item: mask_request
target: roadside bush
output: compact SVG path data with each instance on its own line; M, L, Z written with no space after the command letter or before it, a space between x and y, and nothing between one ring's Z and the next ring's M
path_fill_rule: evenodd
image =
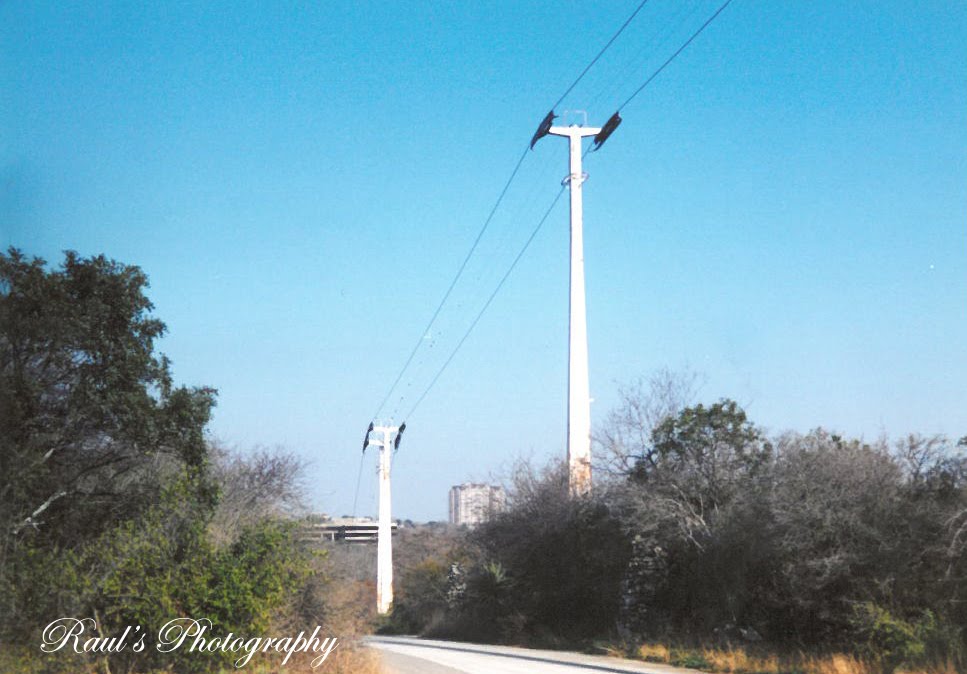
M621 421L620 430L601 434L612 446L603 448L612 465L627 467L608 483L608 505L619 516L632 553L624 573L620 619L626 638L670 639L674 643L717 643L729 648L766 641L782 651L803 650L822 653L835 649L879 661L884 669L902 667L967 668L963 627L967 620L967 440L955 446L942 437L910 436L895 444L844 439L821 429L805 435L789 433L770 440L746 419L744 412L730 400L710 406L685 406L660 422L639 412L650 404L628 400L610 419Z
M388 620L380 629L385 633L445 636L454 631L452 624L455 617L449 613L454 603L454 580L452 575L470 567L472 557L467 544L465 532L441 523L432 523L401 528L394 540L394 571L395 585L392 612Z
M552 638L582 640L613 631L620 600L621 576L630 556L630 546L620 532L619 523L605 499L597 497L574 498L568 497L565 470L558 465L538 476L530 467L522 465L518 468L511 491L512 508L474 530L469 538L481 550L467 592L467 600L474 600L473 583L486 596L495 618L502 626L501 639Z
M399 580L399 590L394 597L393 609L390 620L384 632L402 634L424 634L433 633L445 623L444 617L447 611L448 571L445 559L427 559L411 568L405 569Z
M915 625L894 617L887 610L872 603L863 603L854 606L854 612L851 622L857 652L868 659L880 662L886 672L892 672L902 663L918 663L923 660L925 653L925 646Z

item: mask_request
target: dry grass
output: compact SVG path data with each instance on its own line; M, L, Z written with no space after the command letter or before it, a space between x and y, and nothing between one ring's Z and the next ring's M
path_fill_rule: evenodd
M375 651L368 649L345 650L339 658L328 665L327 674L378 674L382 671L379 656Z
M861 660L852 656L841 654L834 654L829 656L804 658L802 668L809 674L881 674L882 668L870 662Z
M785 671L777 655L757 656L750 655L743 648L730 648L726 650L716 649L702 649L702 655L713 671L732 674L751 673L767 673L771 674Z
M884 670L880 664L844 654L834 654L818 656L801 654L782 657L775 654L751 654L741 647L722 649L711 648L693 649L673 647L660 643L645 643L637 648L637 657L648 662L675 665L700 669L718 674L882 674ZM951 661L926 667L898 670L895 674L962 674Z
M671 661L671 651L665 644L642 644L638 650L638 656L643 660L647 662L669 664Z
M319 664L314 670L310 664L311 658L307 657L298 662L290 661L286 666L267 670L265 674L380 674L381 670L378 654L370 649L340 644L340 646L331 653L324 663Z

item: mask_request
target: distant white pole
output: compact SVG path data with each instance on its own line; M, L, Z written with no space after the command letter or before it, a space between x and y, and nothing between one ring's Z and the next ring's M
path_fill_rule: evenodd
M379 446L379 508L377 554L377 610L379 614L387 614L393 601L392 535L391 516L391 460L393 435L398 431L398 427L386 426L377 426L373 430L382 434L382 440L378 440Z
M572 125L567 127L551 126L549 134L569 138L570 174L565 178L570 190L570 282L569 337L568 416L568 445L569 490L572 495L581 495L591 492L591 437L589 376L584 262L583 249L583 217L582 184L587 177L582 171L582 138L599 134L600 128Z

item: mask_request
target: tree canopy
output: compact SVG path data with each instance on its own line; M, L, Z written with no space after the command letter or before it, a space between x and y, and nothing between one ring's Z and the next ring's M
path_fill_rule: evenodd
M166 326L151 314L152 304L145 294L148 282L142 270L97 256L85 259L69 251L59 269L47 272L44 261L12 249L0 258L0 444L0 519L6 532L20 538L38 536L65 544L96 533L119 520L134 517L159 494L158 471L188 471L200 496L213 503L213 487L206 482L206 451L204 430L215 402L214 388L173 387L168 359L153 352L156 340L163 335Z
M298 460L268 451L238 457L216 447L205 434L215 399L214 388L175 386L168 359L155 351L166 326L152 314L147 277L139 268L96 256L85 259L70 251L56 270L12 248L0 257L0 642L24 648L0 653L0 670L37 671L37 641L44 626L58 617L94 618L101 634L116 635L137 624L150 636L164 623L178 617L207 618L219 632L264 633L288 612L317 621L322 609L310 577L315 557L298 541L293 520L281 516L282 506L297 499ZM210 671L223 664L227 654L162 654L150 647L140 654L84 655L57 653L45 658L42 671L89 671L95 659L99 671Z

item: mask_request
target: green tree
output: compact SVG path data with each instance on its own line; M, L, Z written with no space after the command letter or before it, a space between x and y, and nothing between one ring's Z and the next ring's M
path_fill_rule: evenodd
M59 269L48 272L42 259L29 259L13 248L0 256L0 533L7 547L29 539L67 546L94 536L118 521L134 517L157 499L160 487L159 473L177 474L186 467L198 494L210 503L216 500L213 485L207 478L207 450L204 432L214 401L214 389L173 387L168 360L154 353L154 342L164 333L164 323L150 315L152 305L144 293L149 282L141 270L100 256L84 259L69 251Z
M635 466L635 478L646 481L651 477L674 484L694 506L704 512L721 507L733 500L744 483L767 464L773 448L762 434L747 418L746 414L733 400L723 400L708 407L701 405L686 408L677 415L668 417L655 428L651 436L652 450Z
M140 269L97 256L85 260L69 252L60 267L49 271L44 262L13 249L0 257L0 642L35 645L42 626L59 617L94 618L99 635L118 636L128 626L140 625L150 641L164 622L181 617L211 620L213 633L266 635L273 621L325 611L308 582L314 556L298 543L293 523L282 516L298 499L299 462L289 455L260 451L243 458L213 447L204 433L215 398L214 389L173 386L168 360L153 349L164 328L146 295L147 279ZM59 652L36 666L44 671L89 671L92 659L105 671L151 670L207 671L224 664L227 656L175 653L163 656L149 646L144 652L75 658ZM29 669L38 656L34 645L15 669Z
M769 555L768 539L763 528L769 521L760 498L772 459L772 445L733 400L723 400L707 407L701 404L685 408L657 423L641 445L628 448L636 457L625 484L616 488L624 529L633 547L624 582L622 623L633 631L660 631L669 627L702 633L734 622L753 623L757 607L755 587L765 578Z

